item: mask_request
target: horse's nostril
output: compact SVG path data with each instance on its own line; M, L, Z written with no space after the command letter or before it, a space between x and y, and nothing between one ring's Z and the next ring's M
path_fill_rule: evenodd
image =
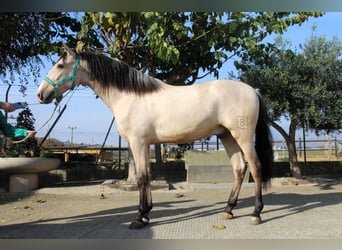
M38 101L42 103L44 100L43 101L43 96L41 92L38 92L37 95L37 99L40 100Z

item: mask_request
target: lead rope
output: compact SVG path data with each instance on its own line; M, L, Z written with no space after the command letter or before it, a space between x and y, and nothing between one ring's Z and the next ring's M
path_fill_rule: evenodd
M36 133L40 131L42 129L47 125L54 115L58 107L60 106L61 102L57 102L53 111L46 121L36 130L35 129ZM14 144L16 144L24 142L31 136L27 135L26 137L20 140L14 141L11 142ZM67 105L74 93L76 89L75 87L73 90L73 91L69 91L65 96L69 94L71 92L71 94L65 104L65 106Z

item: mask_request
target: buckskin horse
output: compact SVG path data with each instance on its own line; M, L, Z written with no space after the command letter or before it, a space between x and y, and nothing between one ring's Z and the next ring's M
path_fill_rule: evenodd
M252 225L261 223L260 214L263 208L262 189L269 185L273 160L273 153L269 128L267 122L267 115L262 97L255 89L245 83L229 80L217 80L189 86L173 86L143 73L124 63L110 58L104 55L90 52L76 53L64 44L65 52L44 78L36 92L40 103L50 104L54 99L60 100L65 92L79 85L88 86L97 94L112 111L115 117L119 133L129 144L136 165L137 181L139 192L139 206L137 215L129 227L135 229L142 228L149 223L149 214L152 209L152 200L150 182L152 177L150 168L149 151L151 144L172 143L186 143L212 135L218 135L231 161L234 174L234 183L223 214L223 218L228 219L233 217L232 209L236 206L242 182L248 165L254 181L255 189L255 206L251 219ZM177 112L165 112L169 110L176 110Z

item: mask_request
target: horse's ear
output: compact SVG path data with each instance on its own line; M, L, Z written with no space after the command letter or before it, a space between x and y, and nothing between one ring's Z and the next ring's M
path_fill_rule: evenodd
M72 56L72 57L76 58L76 55L74 51L70 48L63 42L64 43L62 43L64 48L68 55Z

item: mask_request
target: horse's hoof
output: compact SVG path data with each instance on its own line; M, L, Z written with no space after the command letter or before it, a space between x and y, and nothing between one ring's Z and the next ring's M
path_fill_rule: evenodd
M261 221L261 217L252 217L250 221L250 224L255 225L256 225L260 224L262 220Z
M222 218L228 220L228 219L232 219L233 218L233 214L231 213L223 212L222 214Z
M143 223L148 224L150 220L148 217L143 217L142 220Z
M146 223L142 221L138 220L133 220L135 221L132 221L129 227L129 229L140 229L147 225L149 223Z

